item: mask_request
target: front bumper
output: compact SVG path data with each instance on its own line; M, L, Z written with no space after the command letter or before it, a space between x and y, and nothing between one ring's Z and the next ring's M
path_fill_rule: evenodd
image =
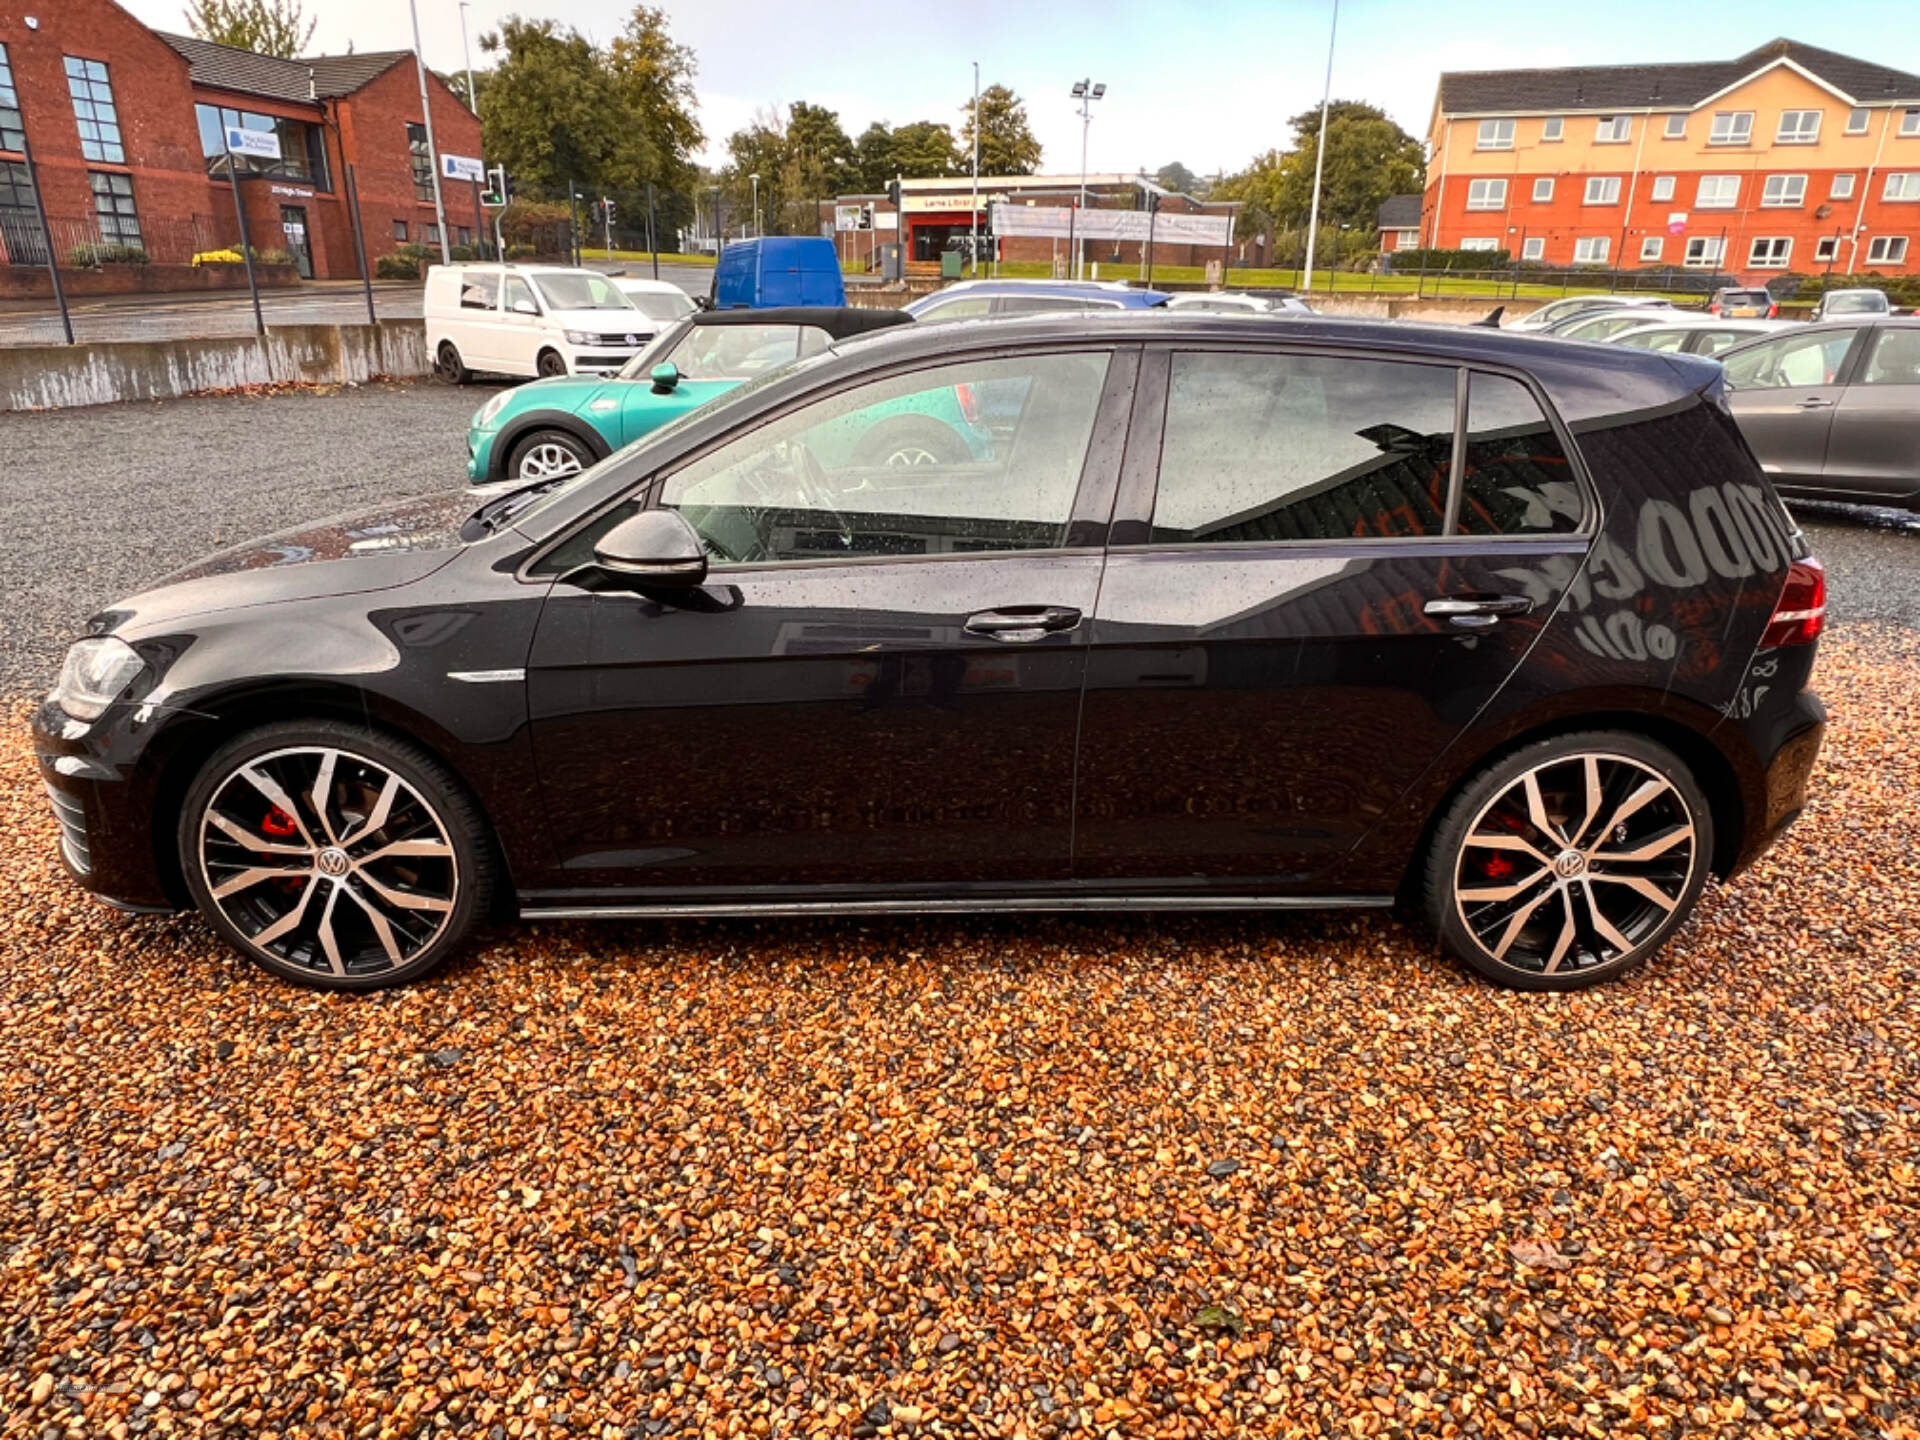
M184 898L172 892L161 872L158 827L172 825L174 817L158 813L151 768L137 763L160 718L135 706L116 705L92 725L75 722L49 700L42 702L29 722L40 776L59 829L58 849L63 865L78 883L118 908L143 911L180 909Z
M501 477L492 473L492 460L497 432L475 428L470 428L467 434L469 457L467 472L469 483L480 483Z

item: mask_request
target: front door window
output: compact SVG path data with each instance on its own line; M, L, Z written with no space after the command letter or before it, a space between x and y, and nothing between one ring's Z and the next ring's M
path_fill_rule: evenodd
M303 279L315 278L305 207L283 206L281 210L282 227L288 253Z

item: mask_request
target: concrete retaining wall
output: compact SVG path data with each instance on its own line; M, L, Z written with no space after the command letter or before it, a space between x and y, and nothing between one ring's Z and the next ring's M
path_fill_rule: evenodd
M91 269L61 268L62 289L68 298L145 293L187 293L247 291L244 265L213 264L202 266L151 263L138 265L110 264ZM0 267L0 297L8 300L53 299L52 279L45 267L14 266ZM296 266L255 264L256 281L262 289L296 288L303 283Z
M0 411L62 408L177 397L200 392L276 383L357 383L380 377L417 377L430 372L423 321L391 320L377 324L272 326L265 337L91 343L78 345L0 348Z

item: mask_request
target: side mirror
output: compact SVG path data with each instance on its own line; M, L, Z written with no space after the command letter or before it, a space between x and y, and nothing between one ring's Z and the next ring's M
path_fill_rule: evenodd
M514 302L511 308L511 313L534 316L539 314L537 305L533 301L522 299Z
M654 394L671 394L677 386L681 377L676 365L671 362L663 362L651 368L650 375Z
M656 587L698 586L706 579L707 563L705 548L690 523L676 510L645 510L621 522L600 539L594 549L594 566L605 574L639 586Z

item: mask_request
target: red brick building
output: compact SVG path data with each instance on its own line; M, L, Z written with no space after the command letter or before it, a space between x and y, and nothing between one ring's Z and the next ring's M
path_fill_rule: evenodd
M0 268L46 264L26 152L28 145L62 267L143 255L149 266L187 265L195 254L236 244L238 225L226 161L225 130L228 125L273 136L278 154L234 157L251 240L257 251L287 251L304 276L353 279L359 275L347 196L348 166L354 171L370 260L409 241L435 243L439 236L416 67L410 51L285 60L150 30L112 0L10 0L0 12ZM453 93L429 74L434 137L438 152L480 157L480 124ZM472 186L444 182L449 241L470 244L478 227Z

